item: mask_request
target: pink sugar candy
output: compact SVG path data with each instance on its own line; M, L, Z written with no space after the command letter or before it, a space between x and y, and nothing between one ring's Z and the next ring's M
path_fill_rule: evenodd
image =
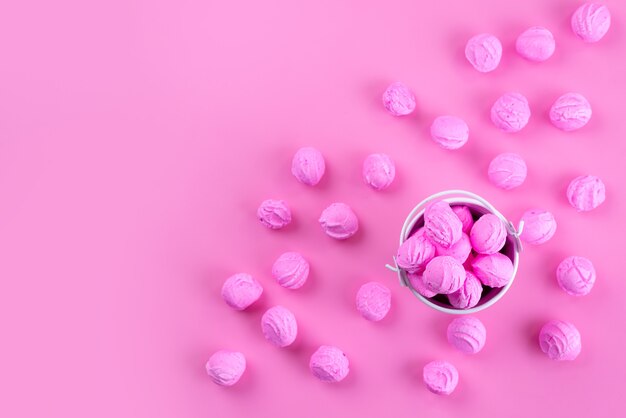
M244 355L240 352L225 350L221 350L214 353L209 359L206 364L206 371L212 381L221 386L231 386L238 382L246 369L246 361Z
M453 211L458 217L462 224L462 232L469 234L474 222L472 213L468 206L461 205L456 205L451 207Z
M472 263L473 272L478 279L485 285L494 288L498 288L503 287L509 283L513 277L514 267L510 258L501 253L496 253L494 254L481 254L476 256Z
M427 264L423 274L423 281L427 289L438 294L449 294L458 290L463 284L466 278L466 272L461 263L454 258L449 256L437 256Z
M263 334L266 340L278 347L285 347L290 345L295 341L297 334L297 323L294 314L283 306L274 306L266 311L263 315L261 321L261 326Z
M356 304L358 312L366 319L372 321L380 321L386 316L390 309L391 305L391 292L387 287L377 282L370 282L361 286L356 295Z
M571 131L579 129L586 125L591 118L592 114L591 106L585 97L577 93L566 93L558 98L553 104L550 110L549 115L551 121L554 126L564 131Z
M571 256L564 259L558 266L556 272L557 282L562 289L569 294L575 296L581 296L589 294L596 280L596 271L591 261L587 258L576 256Z
M520 238L527 243L535 245L543 244L552 238L556 231L557 225L553 214L545 210L539 209L533 209L527 211L523 214L521 219L524 223L523 229Z
M546 60L552 56L555 50L555 40L553 35L547 28L536 26L528 29L521 34L519 36L516 41L516 50L518 54L528 60L536 62L541 62Z
M296 252L286 252L279 256L277 260L274 263L272 269L272 276L281 286L290 289L297 289L303 286L307 280L310 268L309 264L303 256Z
M404 83L396 82L390 85L385 91L382 98L384 107L394 116L400 116L407 115L413 112L416 106L416 99L414 94Z
M525 162L522 157L514 153L502 153L494 158L489 165L488 170L488 177L491 183L500 188L507 190L515 188L523 184L527 175L527 167Z
M483 323L478 318L469 316L465 316L454 319L449 325L447 329L447 338L449 343L458 350L466 354L475 354L481 351L485 344L486 340L486 329Z
M449 395L454 391L458 383L459 377L457 369L450 363L445 361L432 361L424 366L423 373L423 380L428 390L436 394L443 395Z
M465 121L455 116L440 116L434 120L430 128L431 137L438 145L445 149L454 150L461 148L468 141L469 135L469 128Z
M322 178L325 172L325 161L321 152L315 148L309 147L303 147L298 150L293 157L291 170L296 179L302 183L310 186L314 186L318 184Z
M349 374L349 362L347 356L339 348L332 346L326 346L322 345L311 355L309 366L312 373L315 377L323 381L332 383L341 381Z
M465 48L465 56L470 63L477 71L485 73L495 70L499 65L502 55L502 46L498 38L491 34L483 33L475 36L469 39Z
M545 324L542 328L539 335L539 344L541 349L550 359L559 361L568 360L574 360L580 354L582 346L581 341L581 336L577 328L571 323L565 321L553 320Z
M472 247L478 254L493 254L498 252L505 246L507 235L506 227L502 220L495 215L491 214L484 214L474 224L470 233L470 239Z
M461 238L463 225L452 209L449 204L443 201L436 201L427 206L424 213L425 233L428 239L435 244L444 248L448 248L457 242Z
M273 229L280 229L288 225L291 221L291 212L285 201L269 199L262 202L257 211L257 217L262 224L268 228Z
M250 275L243 273L238 273L228 278L224 283L221 292L223 300L231 307L236 310L244 310L259 299L264 290L261 284Z
M371 187L376 190L383 190L389 187L395 178L395 165L392 159L387 154L371 154L364 160L362 173L365 182Z
M611 22L611 16L608 8L604 5L596 3L585 3L576 10L572 16L571 21L571 27L574 33L581 39L586 42L597 42L603 38L610 28Z
M407 273L407 277L412 288L425 298L429 298L434 297L437 293L430 290L424 283L423 278L421 274L411 273Z
M450 247L446 248L436 245L436 256L450 256L454 258L462 264L466 261L468 257L472 250L472 246L468 235L463 232L461 238L454 244Z
M425 235L425 228L420 228L419 230L402 243L398 250L396 260L397 266L410 273L422 271L426 264L435 256L436 250L435 246Z
M448 296L449 301L452 306L458 309L469 309L477 305L481 297L483 289L482 284L472 271L466 271L466 279L462 286L457 291L450 294Z
M319 218L319 222L325 233L331 237L340 240L346 239L354 235L359 229L358 219L353 211L347 204L341 203L333 203L324 210Z
M520 93L513 92L507 93L497 99L491 109L491 120L496 127L506 132L512 133L522 130L528 123L531 113L527 99Z
M577 177L571 181L567 189L567 197L570 204L579 212L590 211L598 207L605 201L606 195L606 191L605 186L601 179L595 176L589 175Z

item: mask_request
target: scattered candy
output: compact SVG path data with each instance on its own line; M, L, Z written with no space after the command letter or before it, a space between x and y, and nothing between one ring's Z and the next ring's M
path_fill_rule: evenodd
M502 46L498 38L493 35L484 33L475 36L468 40L465 49L465 56L470 63L477 71L485 73L490 72L496 69L500 62L502 54Z
M574 325L565 321L556 320L546 323L542 328L539 335L539 342L541 350L551 359L560 361L565 360L574 360L580 354L582 346L580 333Z
M291 212L285 201L269 199L262 202L257 211L257 216L261 223L268 228L273 229L280 229L288 225L291 221Z
M315 148L309 147L305 147L298 150L293 157L291 170L296 179L302 183L310 186L314 186L318 184L322 178L325 172L325 161L321 152Z
M427 206L424 213L425 231L426 236L434 243L444 248L448 248L457 242L461 238L463 226L460 220L452 210L449 204L443 201L436 201Z
M470 233L470 239L472 248L479 254L493 254L498 252L505 246L507 235L506 227L502 220L495 215L489 213L481 216L474 224Z
M338 382L343 380L349 373L349 362L347 356L339 348L332 346L321 346L312 354L309 365L312 374L319 379L326 382Z
M527 100L522 94L513 92L514 93L507 93L497 99L491 109L491 120L496 127L506 132L517 132L523 129L527 124L531 115L530 107Z
M423 274L423 280L426 287L431 291L440 294L449 294L458 290L463 284L466 278L466 272L461 263L454 258L449 256L437 256L428 263Z
M319 219L319 223L326 234L333 238L340 240L346 239L354 235L359 229L358 219L353 211L347 204L341 203L333 203L323 211Z
M551 107L549 115L551 121L554 126L564 131L571 131L579 129L586 125L589 121L592 115L592 110L590 104L585 97L577 93L566 93L558 98Z
M448 295L448 300L452 306L458 309L469 309L477 305L481 297L483 289L482 284L472 271L466 271L466 279L461 287L455 292Z
M383 190L389 187L392 183L395 177L395 164L389 156L385 154L371 154L364 160L363 167L363 177L365 182L371 187L376 190Z
M487 255L481 254L476 256L472 263L473 272L480 281L487 286L494 288L498 288L503 287L509 283L513 277L514 267L510 258L501 253L496 253Z
M607 6L596 3L585 3L576 10L572 16L571 21L571 26L574 33L581 39L586 42L597 42L605 36L609 29L611 24L611 16Z
M564 259L558 266L556 272L557 282L562 289L569 294L575 296L581 296L589 294L596 280L596 271L591 261L587 258L576 256L571 256Z
M434 120L431 126L430 131L432 139L440 146L445 149L454 150L461 148L468 141L469 135L469 126L461 119L454 116L440 116Z
M555 50L555 40L553 34L547 29L543 27L537 26L536 27L532 27L523 32L516 40L516 50L520 56L530 61L539 62L545 61L552 56Z
M429 298L433 297L438 294L430 290L425 284L423 280L423 276L421 274L411 273L407 273L407 277L412 288L425 298Z
M425 235L425 228L420 228L419 230L402 243L398 250L396 260L397 266L410 273L422 271L427 263L435 256L436 252L435 246Z
M221 291L221 295L224 301L231 307L236 310L244 310L259 299L264 290L261 284L250 275L243 273L238 273L228 278L224 283Z
M273 265L272 270L272 276L281 286L290 289L297 289L303 286L307 280L310 268L309 264L302 255L296 252L286 252L279 256Z
M523 215L521 219L524 223L523 229L520 238L527 243L535 245L543 244L552 238L556 231L557 224L553 214L545 210L537 209L527 210Z
M475 354L481 351L485 344L486 340L486 328L478 318L469 316L455 318L449 325L447 329L447 338L449 343L454 347L460 351L467 354Z
M470 254L472 250L472 246L470 242L470 237L465 233L463 233L460 239L454 244L450 247L446 248L436 245L436 255L441 256L450 256L454 258L462 264L466 261Z
M585 176L579 176L571 181L567 189L567 197L570 204L579 212L590 211L598 207L605 201L606 195L606 191L605 186L601 179L595 176L587 175Z
M415 110L416 104L416 99L414 93L405 85L399 82L395 82L388 87L383 94L383 98L382 98L384 107L394 116L401 116L410 114Z
M456 205L451 207L453 211L457 216L462 223L462 231L468 235L474 223L473 216L471 211L467 206L461 205Z
M488 170L488 177L491 183L500 188L507 190L515 188L523 184L527 175L527 167L525 162L522 157L514 153L502 153L494 158L489 165Z
M263 334L266 340L278 347L285 347L290 345L295 341L297 334L297 323L294 314L286 308L281 306L276 306L267 310L262 317L261 322L261 326Z
M390 309L391 305L391 292L387 287L377 282L370 282L361 286L356 295L356 304L358 312L366 319L372 321L380 321L386 316Z
M432 361L424 366L423 373L423 379L427 389L436 394L443 395L449 395L454 391L458 383L459 378L457 369L450 363L445 361Z
M206 370L211 380L215 383L221 386L231 386L238 382L245 371L246 367L246 360L243 354L239 352L226 350L221 350L214 353L209 359L206 364Z

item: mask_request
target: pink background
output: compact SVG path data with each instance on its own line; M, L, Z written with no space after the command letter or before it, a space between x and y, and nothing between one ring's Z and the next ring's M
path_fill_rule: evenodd
M111 0L5 1L0 8L0 370L0 417L321 417L325 416L424 417L614 417L622 414L626 381L626 281L622 275L626 158L624 98L626 91L626 2L608 0L614 23L606 38L592 46L576 39L569 29L569 16L581 2L565 0L312 1ZM463 188L483 195L515 222L527 207L549 208L558 218L558 233L547 245L525 248L516 282L501 302L477 316L487 325L489 338L484 351L471 358L453 350L444 339L450 317L427 309L383 267L395 252L399 231L406 214L422 197L447 188ZM573 321L583 334L583 353L572 363L551 362L537 349L537 332L544 321L555 318ZM548 123L546 113L555 97L570 90L584 93L594 108L592 121L579 132L562 133ZM499 95L514 89L528 96L534 116L524 131L512 135L497 131L489 122L489 107ZM592 259L599 276L589 297L573 298L560 291L553 275L559 260L574 253ZM264 341L258 324L264 308L281 303L295 312L301 332L295 346L280 351ZM346 351L352 365L349 377L339 385L321 384L308 373L308 358L318 344L336 344ZM239 270L254 274L267 290L259 304L248 312L232 312L219 298L223 280ZM530 166L526 184L512 192L499 191L487 182L485 171L490 158L502 151L519 152ZM485 76L473 70L463 58L464 42L472 35L486 30L498 35L504 44L504 56L498 70ZM203 365L213 351L224 348L242 350L250 366L238 386L226 390L208 381ZM348 242L336 242L322 234L316 221L322 209L334 200L349 203L361 219L362 231ZM570 179L581 174L597 174L607 183L607 202L593 213L578 214L568 204L563 193ZM269 274L274 258L287 249L301 251L312 263L310 282L298 292L287 291L274 284ZM356 289L369 279L384 282L392 289L394 307L384 322L368 323L353 309ZM514 54L514 37L531 25L546 25L556 35L557 51L548 62L535 66ZM462 116L471 127L471 141L456 153L435 147L427 133L431 120L442 113ZM320 187L308 188L296 182L289 172L292 153L301 145L314 145L325 153L328 171ZM364 186L360 174L362 160L369 152L387 152L397 163L397 181L387 192L377 193ZM421 367L430 359L449 359L461 373L457 391L447 399L426 392L421 380ZM379 100L384 87L398 79L413 87L419 100L416 114L399 119L386 114ZM271 196L288 200L295 220L285 231L268 231L254 219L258 203Z

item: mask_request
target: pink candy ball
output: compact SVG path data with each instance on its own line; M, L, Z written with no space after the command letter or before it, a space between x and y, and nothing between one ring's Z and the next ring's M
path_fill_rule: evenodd
M395 82L388 87L383 94L382 98L384 107L394 116L400 116L407 115L413 112L416 106L416 99L414 93L405 85L399 82Z
M243 273L238 273L228 278L224 283L221 291L221 295L224 301L231 307L236 310L244 310L259 299L264 290L261 284L250 275Z
M485 285L494 288L498 288L506 286L513 279L514 267L510 258L501 253L496 253L494 254L481 254L475 257L472 263L473 274Z
M489 165L488 170L488 177L491 183L500 188L508 190L518 187L525 181L527 174L527 167L525 162L522 157L514 153L502 153L494 158Z
M497 99L491 109L491 120L496 127L506 132L517 132L523 129L527 124L531 115L530 107L527 100L522 94L513 92L514 93L507 93Z
M434 120L431 126L430 131L432 139L440 146L445 149L452 150L459 149L468 141L469 135L469 128L465 121L455 116L440 116Z
M395 164L389 156L385 154L371 154L364 160L362 173L364 181L371 187L376 190L383 190L389 187L392 183L395 177Z
M554 320L545 324L542 328L539 335L539 344L541 349L550 359L559 361L568 360L574 360L580 354L582 346L581 341L581 336L577 328L571 323L564 321Z
M288 225L292 219L290 210L285 201L269 199L262 202L257 211L257 217L262 224L268 228L273 229L280 229Z
M555 50L555 40L553 35L547 28L537 26L536 27L532 27L523 32L516 40L516 50L519 55L530 61L541 62L546 60L552 56Z
M348 205L343 203L333 203L323 211L319 219L319 223L326 234L331 237L339 240L343 240L355 235L359 228L358 219L356 215Z
M303 286L307 280L310 268L309 264L302 255L296 252L286 252L279 256L277 260L274 263L272 269L272 276L281 286L290 289L297 289Z
M221 386L231 386L238 382L246 369L246 360L243 354L239 352L226 350L221 350L216 352L211 356L206 364L206 371L212 381Z
M453 211L458 217L462 224L462 231L467 234L469 234L474 222L472 213L470 209L466 206L462 205L456 205L451 207Z
M491 214L484 214L475 222L470 233L470 237L471 245L476 252L480 254L493 254L498 252L505 246L507 235L506 227L502 220L495 215Z
M606 195L606 191L605 186L601 179L595 176L587 175L585 176L579 176L571 181L567 189L567 197L570 204L579 212L591 211L599 206L605 201Z
M440 294L449 294L458 290L463 284L466 278L466 272L462 264L454 258L449 256L437 256L428 263L423 274L423 280L426 288L433 292Z
M434 297L437 293L430 290L426 285L423 280L423 276L420 274L412 273L408 273L407 276L410 286L421 295L426 298Z
M448 248L441 247L436 245L436 256L450 256L454 258L462 264L466 261L468 257L472 250L472 245L471 245L469 236L467 234L463 233L460 239L454 244Z
M526 211L523 215L521 219L524 223L520 238L527 243L535 245L543 244L552 238L556 232L557 224L553 214L545 210L539 209L534 209Z
M261 326L263 334L266 340L278 347L285 347L290 345L295 341L297 334L297 323L294 314L286 308L281 306L276 306L267 310L262 317L261 322Z
M485 73L495 70L499 65L502 55L502 46L498 38L491 34L483 33L475 36L469 39L465 48L465 56L470 63L477 71Z
M448 295L448 300L452 306L458 309L469 309L477 305L480 301L483 289L482 284L472 271L466 271L466 279L461 287L455 292Z
M318 184L322 178L325 172L325 161L321 152L315 148L309 147L305 147L298 150L293 157L291 170L296 179L302 183L310 186L314 186Z
M427 206L424 213L425 233L428 238L435 244L444 248L449 248L461 238L463 225L452 209L449 204L443 201L436 201Z
M423 373L423 379L427 389L436 394L443 395L449 395L454 391L458 383L459 377L457 369L450 363L445 361L432 361L424 366Z
M609 30L611 23L611 16L608 8L604 5L596 3L585 3L576 10L572 16L571 21L571 27L574 33L581 39L586 42L596 42L602 39Z
M571 131L579 129L586 125L589 121L592 115L592 110L590 104L585 97L577 93L566 93L558 98L553 104L550 110L549 115L551 121L554 126L564 131Z
M312 373L316 378L325 382L338 382L343 380L349 373L349 362L347 356L339 348L332 346L321 346L311 355L309 366Z
M574 296L581 296L589 294L596 280L596 271L591 261L587 258L576 256L571 256L564 259L558 266L556 272L557 281L560 287L567 293Z
M418 231L401 244L398 250L396 260L397 266L410 273L422 271L427 263L435 256L436 252L435 246L425 235L425 229L421 227Z
M486 328L478 318L469 316L455 318L449 325L447 329L447 338L449 343L458 350L466 354L475 354L481 351L485 344L486 340Z
M390 309L391 305L391 292L387 287L377 282L370 282L361 286L356 295L356 304L358 312L366 319L372 321L380 321L386 316Z

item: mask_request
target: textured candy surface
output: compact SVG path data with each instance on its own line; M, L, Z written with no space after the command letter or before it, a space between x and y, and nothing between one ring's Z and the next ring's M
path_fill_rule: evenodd
M488 169L488 177L491 183L500 188L508 190L518 187L525 181L527 174L527 166L524 160L520 155L513 153L502 153L495 157L490 163Z
M483 289L482 284L472 271L466 271L466 278L462 286L455 292L448 295L448 300L452 306L458 309L469 309L477 305L481 297Z
M430 131L432 139L440 146L445 149L454 150L462 147L468 141L469 135L469 128L465 121L455 116L440 116L434 120L431 126Z
M530 118L531 114L530 108L527 99L520 93L513 92L507 93L497 99L491 109L491 120L496 127L506 132L518 132L526 126Z
M470 233L470 239L472 248L479 254L493 254L498 252L505 246L507 235L506 227L502 220L495 215L491 214L485 214L478 219L474 224Z
M377 282L370 282L361 286L356 295L356 304L358 312L366 319L373 321L380 321L386 316L390 309L391 305L391 292L387 287Z
M359 227L358 219L356 215L348 205L344 203L333 203L323 211L319 219L319 223L326 234L333 238L340 240L346 239L354 235L358 231Z
M596 280L596 271L591 261L586 258L578 256L571 256L564 259L558 266L556 272L557 281L560 287L566 292L571 295L577 296L581 296L589 294Z
M414 93L409 88L409 87L399 82L395 82L389 86L383 94L382 98L384 107L394 116L401 116L410 114L415 110L416 104L416 99Z
M463 225L452 209L449 204L443 201L437 201L430 204L426 207L424 215L425 229L425 233L428 239L432 242L444 248L448 248L457 242L461 238Z
M387 154L371 154L364 160L363 167L363 177L365 182L371 187L376 190L383 190L389 187L392 183L395 177L395 165L392 159Z
M536 26L528 29L521 34L519 36L516 41L516 50L520 56L531 61L537 62L541 62L546 60L552 56L555 50L555 40L553 35L547 28Z
M567 197L570 204L579 212L590 211L598 207L605 201L606 195L606 189L604 184L600 178L590 175L580 176L571 181L567 189Z
M435 256L436 252L435 246L425 235L425 228L420 228L417 232L412 235L405 241L401 245L398 250L396 260L397 266L411 273L422 271L427 263Z
M428 263L423 274L423 280L426 287L432 292L440 294L449 294L458 290L463 284L466 277L466 273L462 264L454 258L449 256L437 256Z
M274 306L265 312L261 319L261 326L264 337L271 343L278 347L285 347L291 345L296 339L298 329L296 319L292 312L283 306Z
M474 222L473 217L471 210L467 206L463 205L456 205L451 207L454 213L455 213L462 223L462 231L468 235Z
M206 364L206 371L212 381L221 386L231 386L238 382L245 371L246 367L246 360L243 354L239 352L227 350L221 350L214 353L209 359Z
M476 256L472 262L473 274L485 285L494 288L499 288L508 284L513 277L514 267L510 258L501 253L496 253L487 255L481 254Z
M581 39L586 42L596 42L602 39L609 30L611 23L611 16L608 8L604 5L596 3L585 3L576 10L572 16L571 21L571 27L574 33Z
M437 293L430 290L425 284L423 280L423 276L421 274L411 273L407 273L407 277L412 288L416 290L419 294L427 298L430 298L436 295Z
M459 376L456 368L451 363L444 361L432 361L424 366L423 373L423 379L426 386L432 393L443 395L449 395L454 391L458 383Z
M312 354L309 365L312 374L319 379L326 382L338 382L344 379L349 374L349 362L347 356L339 348L332 346L321 346Z
M502 46L498 38L491 34L484 33L475 36L469 39L465 48L465 54L466 58L475 69L480 72L490 72L496 69L500 62L502 55Z
M539 209L532 209L527 211L523 214L521 219L524 223L523 229L520 238L524 241L531 244L536 245L545 243L553 237L556 231L557 225L553 214L545 210Z
M483 323L478 318L469 316L465 316L454 319L449 325L447 329L447 338L449 343L454 347L460 351L467 354L475 354L481 351L485 344L486 340L486 329Z
M297 289L303 286L307 280L310 268L309 264L300 253L294 252L286 252L279 256L273 265L272 270L272 276L281 286L290 289Z
M454 258L462 264L466 261L468 257L472 250L472 245L471 245L469 236L465 233L463 233L460 239L454 244L448 248L440 247L442 246L435 245L436 249L436 256L450 256Z
M566 360L574 360L580 354L582 346L581 341L581 336L577 328L571 322L557 320L553 320L545 324L542 328L539 335L539 344L541 349L550 359L559 361Z
M263 292L263 288L260 283L251 276L251 275L243 273L238 273L228 278L224 283L221 291L221 295L224 301L231 307L237 310L244 310L259 299Z
M292 221L291 212L285 200L279 200L269 199L262 202L257 211L257 217L262 224L268 228L273 229L280 229L288 225Z
M556 127L564 131L571 131L579 129L586 125L592 117L592 109L590 104L585 97L577 93L566 93L558 98L553 104L550 110L549 116L552 124Z
M291 171L295 178L302 183L310 186L314 186L318 184L322 178L325 172L325 161L321 152L315 148L309 147L303 147L296 152L293 158Z

